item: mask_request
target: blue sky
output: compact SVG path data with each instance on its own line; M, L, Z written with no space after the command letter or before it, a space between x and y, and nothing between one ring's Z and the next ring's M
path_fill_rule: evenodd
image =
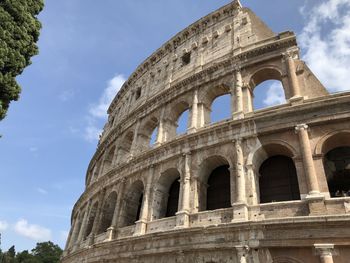
M19 250L34 248L36 242L50 239L63 247L70 227L70 214L73 205L83 191L86 170L97 144L96 136L104 124L106 107L123 82L144 59L176 33L201 17L231 1L228 0L176 0L104 0L100 1L86 0L46 0L46 6L40 17L43 27L39 43L40 54L33 58L33 63L18 79L23 88L20 101L12 103L6 119L0 122L0 168L1 189L0 194L0 232L2 236L1 249L6 250L14 243ZM350 0L328 0L292 1L270 0L259 1L243 0L242 4L251 8L276 32L291 30L298 34L303 58L331 92L345 90L350 66ZM256 93L259 107L284 101L279 88L270 83ZM220 112L216 117L220 119Z

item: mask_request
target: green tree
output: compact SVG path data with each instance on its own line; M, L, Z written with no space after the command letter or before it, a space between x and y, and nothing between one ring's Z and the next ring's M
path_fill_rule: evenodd
M15 78L23 72L24 68L28 66L31 62L30 58L38 53L38 49L36 42L38 41L41 25L37 18L37 16L43 8L44 5L43 0L0 0L0 120L2 120L6 115L9 105L12 100L18 100L21 89Z
M36 247L32 250L32 254L35 258L39 260L40 263L58 263L63 252L61 248L50 241L46 242L40 243L37 243Z
M25 250L17 254L16 257L16 263L40 263L40 261L31 254L27 251L29 250Z

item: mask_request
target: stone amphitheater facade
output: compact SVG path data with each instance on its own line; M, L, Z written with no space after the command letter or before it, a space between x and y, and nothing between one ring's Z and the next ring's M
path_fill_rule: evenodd
M330 94L300 58L295 34L291 32L275 34L249 9L241 6L240 1L234 1L194 23L171 39L142 63L126 82L109 107L109 118L87 171L86 189L74 206L71 222L72 226L62 260L63 263L119 262L123 263L178 262L215 263L223 262L244 263L350 263L350 198L348 193L350 173L350 92ZM253 110L254 87L271 78L282 83L286 100L285 104L260 110ZM213 99L226 94L231 94L231 119L211 124L210 115ZM177 119L186 109L190 112L187 133L176 135ZM155 144L150 146L151 133L157 128L158 132Z

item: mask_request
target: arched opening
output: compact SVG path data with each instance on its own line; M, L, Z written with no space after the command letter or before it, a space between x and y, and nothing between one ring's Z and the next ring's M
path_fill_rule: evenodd
M324 170L327 178L327 181L330 194L331 197L341 197L350 196L350 132L340 132L329 137L323 144L322 149Z
M165 123L166 127L164 127L166 130L165 137L165 141L169 140L177 136L178 135L186 133L189 125L189 104L185 101L179 101L181 102L176 102L176 104L170 108L169 107L169 112L166 114L169 116L166 116L168 121Z
M98 202L95 202L95 203L92 207L90 211L90 213L88 219L87 225L85 233L84 238L85 239L91 234L94 223L96 218L98 206Z
M107 231L108 228L111 227L112 222L114 213L116 208L117 197L117 193L116 192L112 192L108 197L105 202L102 211L102 215L98 231L98 234L100 234Z
M175 216L177 211L178 211L179 197L180 185L180 181L179 183L180 178L177 178L172 184L170 188L169 193L167 204L167 208L165 217L168 217Z
M100 157L95 164L95 165L92 172L92 176L90 182L90 183L98 179L100 172L102 164L102 161Z
M151 135L149 143L150 147L152 147L156 144L158 133L158 127L156 127L153 131Z
M290 94L286 87L288 84L283 80L282 75L277 69L273 68L263 68L255 73L251 78L249 84L250 88L254 91L254 99L253 106L255 110L273 106L284 104L290 96Z
M198 202L198 207L199 211L212 210L231 207L231 189L230 178L229 163L224 157L218 156L213 156L208 158L203 161L200 167L199 176L199 180L197 180L197 186L199 199Z
M254 92L254 101L253 105L255 110L263 109L264 108L285 104L286 102L285 96L282 84L280 81L276 80L267 80L255 87Z
M184 134L187 132L188 125L189 121L189 111L188 109L183 112L182 113L177 120L176 126L177 124L176 133L177 135Z
M106 172L111 169L113 161L113 159L116 147L114 145L107 153L105 158L104 161L103 167L103 171Z
M212 210L231 207L230 194L230 174L228 165L223 165L214 169L211 173L208 180L207 201L207 210Z
M324 165L327 178L328 186L331 197L341 197L350 196L350 147L338 147L326 153L324 160Z
M158 181L154 195L153 202L153 212L152 219L154 220L166 217L176 216L175 215L178 210L179 204L180 182L179 184L180 174L177 169L173 168L163 172Z
M159 127L159 122L157 118L156 117L152 117L144 123L140 128L138 132L138 143L137 148L141 150L145 150L150 148L150 147L154 146L157 141L158 131L159 133L158 125Z
M120 225L121 227L133 225L135 222L139 220L143 199L144 187L142 181L138 180L131 185L127 192L128 193L125 198L124 203L124 207L123 212L121 216L121 223Z
M117 153L115 163L118 164L122 163L124 161L130 156L132 144L134 139L134 132L132 131L128 131L122 138L119 142L118 152Z
M300 200L300 194L296 170L293 160L290 157L282 155L275 155L265 160L260 167L259 171L260 177L259 176L260 196L260 203L279 202L283 201Z
M226 94L215 98L211 106L211 116L210 114L211 123L213 123L228 119L230 119L232 114L231 113L231 96L230 94Z

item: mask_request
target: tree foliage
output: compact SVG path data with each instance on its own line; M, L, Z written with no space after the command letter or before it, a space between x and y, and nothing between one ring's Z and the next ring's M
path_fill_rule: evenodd
M36 42L38 41L41 25L37 18L37 16L43 8L44 5L43 0L0 0L0 120L4 118L8 109L9 105L12 100L18 100L21 89L15 79L31 62L30 58L38 53L38 49Z
M49 241L50 242L37 243L36 247L30 253L26 250L16 254L15 247L13 246L6 252L0 252L0 263L58 263L63 252L61 248L57 245Z

